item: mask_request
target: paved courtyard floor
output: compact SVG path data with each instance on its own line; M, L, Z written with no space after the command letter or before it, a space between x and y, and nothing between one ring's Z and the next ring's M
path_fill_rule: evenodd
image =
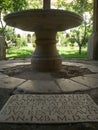
M28 64L30 63L30 59L16 59L18 60L14 60L0 61L0 111L4 105L10 97L11 96L15 94L89 94L89 95L94 101L98 106L98 61L80 60L71 59L73 60L67 60L63 59L63 64L66 65L70 65L79 66L82 68L87 68L92 72L94 72L94 74L88 74L81 76L73 77L69 79L61 78L57 78L53 79L49 73L35 73L34 78L36 79L32 80L29 80L12 77L2 73L2 69L15 66L18 65ZM62 124L48 125L50 124L45 125L41 124L39 125L29 124L29 125L25 123L26 124L7 124L1 123L0 126L0 130L44 130L98 130L98 123L92 123L94 122L88 123L84 123L86 122L82 123L74 123Z

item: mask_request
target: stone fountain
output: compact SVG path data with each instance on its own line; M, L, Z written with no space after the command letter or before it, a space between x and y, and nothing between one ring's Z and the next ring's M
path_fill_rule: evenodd
M36 38L36 42L35 40L36 46L36 47L31 59L32 69L36 71L48 72L51 71L58 71L61 69L62 61L62 60L56 48L56 35L58 31L63 31L80 25L82 21L82 17L79 15L72 12L66 11L64 10L50 9L50 0L43 0L43 9L36 9L26 10L18 12L15 12L7 15L4 19L7 24L13 27L19 28L26 31L31 31L35 32Z

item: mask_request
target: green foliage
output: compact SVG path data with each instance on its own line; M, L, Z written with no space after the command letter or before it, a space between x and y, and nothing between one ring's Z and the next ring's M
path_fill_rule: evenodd
M67 10L73 11L73 7L69 4L71 3L67 3L66 0L57 0L56 7L59 8Z
M26 8L27 4L26 0L0 0L0 24L2 25L0 29L0 31L4 36L5 26L3 24L1 14L3 13L4 14L15 11L18 11Z
M77 42L79 47L79 53L81 53L82 46L83 46L87 45L88 39L88 38L90 35L92 31L92 22L91 22L92 20L93 0L73 0L69 3L67 3L68 1L61 0L57 0L57 7L60 8L66 9L77 13L82 15L83 16L85 12L89 12L90 16L91 14L91 18L90 18L88 22L87 20L87 16L84 17L84 21L83 21L82 25L76 28L71 31L71 36L68 40L68 38L66 39L70 42L68 43L72 43L70 45L74 46L72 45L76 42Z
M26 0L0 0L0 12L4 11L5 12L9 12L10 10L10 12L14 11L18 11L23 9L26 8L27 4Z
M23 46L27 45L26 44L26 38L21 37L23 38L21 38L17 37L17 36L14 31L14 29L10 27L6 27L5 31L4 32L5 37L6 41L9 41L11 43L14 43L14 45L18 47ZM9 47L9 44L8 45ZM13 44L12 44L12 45L13 45Z
M6 27L6 29L4 31L5 38L6 40L10 40L14 41L15 34L14 33L13 29L10 27Z
M28 4L27 9L33 9L42 8L43 2L43 0L26 0Z
M80 14L84 13L84 11L91 11L93 7L93 3L92 5L93 1L94 0L73 0L68 2L68 0L67 1L65 0L57 0L56 7L59 8L65 9L68 10L73 11Z
M26 44L26 39L24 38L20 38L16 37L14 40L16 41L14 41L16 46L19 47L25 46Z
M72 6L74 11L80 14L83 14L84 12L91 11L93 7L93 3L92 5L93 1L94 0L89 1L91 0L74 0L71 2L71 6Z
M58 32L57 34L57 38L56 38L58 43L62 46L64 46L66 43L66 39L63 35L64 32Z

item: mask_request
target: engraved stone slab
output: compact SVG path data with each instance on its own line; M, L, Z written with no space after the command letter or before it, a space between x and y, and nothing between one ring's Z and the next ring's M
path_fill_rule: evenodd
M85 122L98 122L98 107L94 102L89 95L85 94L69 94L43 95L33 95L27 94L19 95L18 94L10 97L10 98L3 108L0 113L0 122L13 123L42 123L66 123Z

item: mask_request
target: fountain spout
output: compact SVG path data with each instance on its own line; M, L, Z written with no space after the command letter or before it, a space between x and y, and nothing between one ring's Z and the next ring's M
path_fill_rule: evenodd
M43 0L43 9L50 9L50 6L51 0Z

